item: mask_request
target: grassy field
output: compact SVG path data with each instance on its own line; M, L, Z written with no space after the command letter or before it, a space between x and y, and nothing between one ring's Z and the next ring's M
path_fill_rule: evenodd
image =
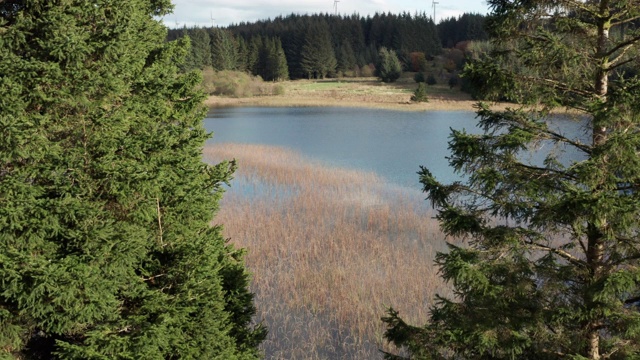
M269 327L269 336L263 347L267 359L381 359L380 349L391 349L383 339L384 326L380 320L388 306L393 306L410 322L420 324L427 319L429 305L435 293L447 294L448 290L439 277L433 263L435 252L444 249L444 238L421 192L391 186L374 174L324 166L283 148L235 144L220 144L204 148L204 159L211 162L235 158L240 168L214 222L224 225L226 235L234 243L249 250L245 261L253 274L252 291L256 293L257 321L262 321Z
M375 78L352 78L317 80L299 80L282 82L277 84L282 85L282 94L241 98L236 98L217 96L210 96L205 103L210 107L239 106L276 106L281 107L304 106L331 106L362 107L412 111L443 110L473 110L476 103L469 95L461 92L457 89L451 89L444 83L427 86L428 103L416 103L409 101L417 85L413 79L413 73L405 73L398 81L388 84L383 83Z

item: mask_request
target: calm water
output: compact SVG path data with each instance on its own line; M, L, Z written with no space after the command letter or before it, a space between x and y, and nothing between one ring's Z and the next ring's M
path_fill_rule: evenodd
M452 112L437 111L423 112L409 112L346 108L255 108L226 108L213 110L204 121L205 128L215 133L209 143L223 143L227 142L275 145L293 149L309 157L320 160L330 165L372 171L398 185L419 188L418 170L420 165L427 166L443 183L459 179L449 166L446 158L449 154L448 144L450 128L465 129L469 132L479 133L475 113L466 111ZM580 124L569 123L572 132L578 131Z

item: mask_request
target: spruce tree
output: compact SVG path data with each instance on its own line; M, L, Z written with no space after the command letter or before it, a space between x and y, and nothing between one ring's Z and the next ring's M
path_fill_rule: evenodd
M157 18L170 12L170 1L149 0L53 1L0 1L0 187L0 359L245 359L259 357L257 346L264 337L264 329L250 326L254 308L241 251L226 243L219 226L210 225L222 193L222 185L230 179L235 166L231 161L212 166L202 163L201 150L208 136L201 124L203 94L195 90L200 80L196 73L180 74L176 66L188 53L188 41L165 43L167 32Z
M197 27L189 30L189 34L191 47L191 51L195 64L195 68L202 69L207 66L212 66L211 43L209 34L207 30L203 28Z
M227 70L236 70L240 61L239 57L240 55L238 46L233 35L230 31L217 28L213 28L210 30L211 36L211 56L213 68L220 71Z
M350 43L346 39L342 41L342 42L339 48L337 59L337 70L345 74L353 71L357 65L356 57L352 47Z
M281 45L281 42L279 38L272 38L270 39L265 39L264 44L265 49L264 51L265 61L264 59L265 67L265 73L261 74L264 80L271 81L278 81L287 80L289 77L286 57Z
M463 131L452 131L450 164L467 178L449 185L439 183L429 169L421 168L421 181L430 201L438 210L437 217L446 235L469 238L469 246L449 244L449 251L435 257L443 276L453 287L453 297L438 296L431 310L430 322L422 327L408 325L393 308L383 320L388 324L386 339L406 348L415 359L636 359L640 357L640 150L640 86L638 57L640 2L621 0L599 1L514 1L488 0L493 12L488 26L495 39L495 51L485 60L474 62L467 68L466 77L484 79L487 92L522 104L503 111L492 110L484 103L478 108L479 126L485 132L476 136ZM566 108L573 110L568 116L580 123L584 133L571 131L553 112ZM537 144L562 150L539 154L545 160L532 160L527 153Z
M395 52L384 47L379 50L378 62L379 60L376 70L377 75L383 82L387 83L394 82L401 76L402 72L402 66Z
M302 47L301 60L301 66L304 73L310 78L317 78L321 79L335 72L337 66L337 62L331 39L331 34L328 26L325 21L321 19L311 25L307 31L304 44Z

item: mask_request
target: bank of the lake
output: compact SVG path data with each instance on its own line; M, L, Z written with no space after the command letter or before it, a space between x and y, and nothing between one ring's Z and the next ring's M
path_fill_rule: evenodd
M281 95L267 95L239 98L215 96L210 96L205 103L209 108L227 107L348 107L381 109L403 111L473 111L477 102L467 94L443 84L438 84L427 87L428 102L411 102L411 97L417 85L411 78L400 78L397 82L387 84L383 83L374 78L340 79L286 81L278 84L281 88ZM505 105L495 104L502 107Z

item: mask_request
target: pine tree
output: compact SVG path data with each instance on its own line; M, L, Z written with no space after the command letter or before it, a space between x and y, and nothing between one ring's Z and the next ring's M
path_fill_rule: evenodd
M340 45L337 60L337 67L338 71L345 73L352 71L357 65L357 61L354 52L350 43L344 39Z
M229 31L217 28L211 28L211 48L212 64L215 69L220 71L225 70L234 70L238 68L239 61L239 49L234 37Z
M278 81L287 80L289 77L286 57L281 45L281 42L279 38L265 39L265 57L265 74L263 74L263 79L269 81Z
M421 169L421 183L436 209L442 229L449 235L469 237L470 246L450 245L450 250L435 257L444 278L452 284L455 297L437 297L428 324L423 327L408 326L393 308L383 320L388 324L387 339L407 348L414 358L439 359L636 359L640 357L640 162L640 86L638 57L640 2L623 0L563 2L539 0L520 2L488 0L494 14L489 18L496 49L486 60L471 63L466 76L484 78L491 93L524 104L502 112L481 104L478 113L483 134L473 135L463 131L452 131L450 164L467 179L447 186L439 183L428 169ZM583 133L572 133L550 110L571 108L574 120L582 125ZM527 153L536 144L561 149L542 154L544 161L531 160Z
M211 48L211 44L210 37L206 29L197 27L190 30L189 33L191 47L191 51L193 58L195 66L194 68L202 69L207 66L212 66Z
M411 101L418 102L428 102L428 98L426 90L426 86L424 82L418 82L418 86L414 92L414 94L411 98Z
M379 60L376 70L377 75L382 81L387 83L394 82L401 76L402 72L402 66L395 52L384 47L379 50L378 62Z
M248 47L247 66L248 70L254 75L258 75L261 70L260 57L260 53L263 46L263 39L259 36L255 36L250 39Z
M307 31L304 44L302 48L301 58L301 65L304 72L309 78L323 78L335 72L337 66L337 62L331 40L331 34L325 20L321 20L311 25Z
M188 41L164 42L167 33L158 18L170 11L170 1L140 0L64 1L0 1L0 214L0 359L246 359L259 357L258 344L264 337L264 329L250 325L254 309L241 251L226 243L219 226L210 226L225 184L236 167L231 161L212 166L202 163L201 150L208 136L200 123L206 111L202 106L203 95L196 90L200 80L197 73L179 74L176 66L188 53Z

